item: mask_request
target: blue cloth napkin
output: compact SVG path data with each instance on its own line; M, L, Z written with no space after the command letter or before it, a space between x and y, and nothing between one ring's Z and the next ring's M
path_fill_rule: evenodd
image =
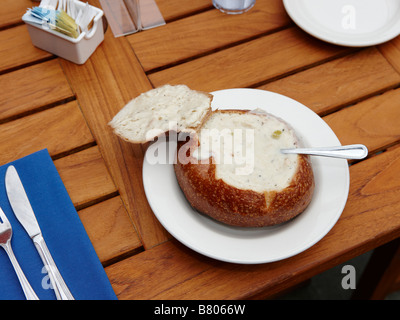
M15 216L8 200L5 187L5 175L8 165L14 165L22 181L47 245L59 270L72 294L76 300L102 300L117 299L105 272L91 243L53 162L47 150L45 149L0 167L0 205L10 222L13 230L11 244L18 261L28 280L40 299L47 300L52 300L56 299L54 292L50 287L50 281L39 255L33 243ZM17 277L9 259L4 250L0 247L0 299L15 300L25 298Z

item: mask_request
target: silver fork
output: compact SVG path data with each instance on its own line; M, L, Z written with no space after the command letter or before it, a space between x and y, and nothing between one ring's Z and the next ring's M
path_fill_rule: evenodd
M11 246L12 230L11 225L8 219L0 207L0 246L4 248L9 257L12 264L17 275L27 300L39 300L37 296L24 274L14 254Z

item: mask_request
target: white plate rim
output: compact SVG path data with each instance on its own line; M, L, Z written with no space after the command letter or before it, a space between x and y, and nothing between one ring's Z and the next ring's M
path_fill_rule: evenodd
M373 39L367 39L356 35L348 37L344 37L341 35L328 32L322 28L315 27L313 23L303 18L301 11L301 1L297 0L283 0L284 8L289 16L296 24L298 26L306 32L318 39L337 45L352 47L363 47L377 45L391 40L400 34L400 17L398 20L389 30L381 33L377 33ZM351 0L349 0L349 4L351 4Z
M318 236L313 238L308 244L274 257L262 256L258 258L234 257L229 257L222 254L215 254L215 252L199 247L198 243L180 231L163 213L158 206L157 201L152 190L152 182L150 176L152 165L148 164L145 159L143 163L143 183L146 196L148 200L149 204L158 220L169 233L176 239L189 248L208 257L221 261L240 264L255 264L268 263L283 260L298 254L310 248L322 239L333 227L339 219L347 201L350 182L348 165L346 160L340 159L334 159L342 163L341 168L343 169L344 179L340 203L335 203L336 207L336 214L326 223L325 227L318 232ZM233 89L228 89L211 92L214 96L213 105L213 109L215 109L220 96L225 94L245 96L267 96L274 97L279 101L287 100L285 101L303 109L302 112L307 112L311 115L320 119L321 123L330 133L333 140L337 141L337 145L340 145L340 141L329 126L314 112L300 103L288 97L273 92L257 89L235 88ZM231 228L214 221L206 216L201 219L207 219L216 225L216 228ZM225 109L238 108L240 107L231 105L226 108L219 106L220 109ZM191 208L196 215L202 216L196 212ZM171 183L177 184L177 180ZM240 108L247 109L245 106ZM173 167L171 163L170 170ZM239 104L241 100L237 100ZM253 107L248 109L254 109Z

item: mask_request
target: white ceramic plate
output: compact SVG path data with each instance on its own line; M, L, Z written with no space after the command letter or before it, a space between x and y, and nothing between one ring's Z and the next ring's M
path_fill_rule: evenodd
M309 248L326 235L338 220L346 203L349 189L349 172L347 160L319 157L312 158L316 186L312 201L307 209L293 220L277 226L258 228L248 228L232 227L218 222L194 210L184 196L177 182L172 164L154 163L154 157L149 156L149 149L146 153L143 169L143 179L146 196L153 211L163 226L178 240L192 249L209 257L228 262L247 264L255 264L276 261L293 256ZM298 136L302 139L305 146L329 146L340 145L339 140L327 124L315 113L300 103L282 95L262 90L252 89L230 89L213 92L213 109L254 109L259 108L284 119L295 129ZM169 153L165 148L165 142L156 142L153 146L158 148L158 158ZM154 155L154 148L150 153Z
M287 12L294 22L305 31L319 39L332 43L340 45L356 47L376 45L390 40L400 34L400 0L283 0L284 5Z

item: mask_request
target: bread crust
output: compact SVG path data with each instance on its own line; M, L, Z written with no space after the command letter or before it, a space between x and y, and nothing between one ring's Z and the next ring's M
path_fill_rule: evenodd
M315 185L313 173L309 157L305 155L298 155L298 164L297 169L289 185L282 190L259 193L252 190L239 189L228 184L221 179L216 179L216 165L210 161L206 163L200 163L190 154L190 150L197 148L198 140L194 137L188 141L178 141L178 151L184 147L188 161L182 163L178 160L174 167L175 173L180 187L192 207L200 212L228 225L244 227L259 227L276 225L290 220L304 211L311 201Z

